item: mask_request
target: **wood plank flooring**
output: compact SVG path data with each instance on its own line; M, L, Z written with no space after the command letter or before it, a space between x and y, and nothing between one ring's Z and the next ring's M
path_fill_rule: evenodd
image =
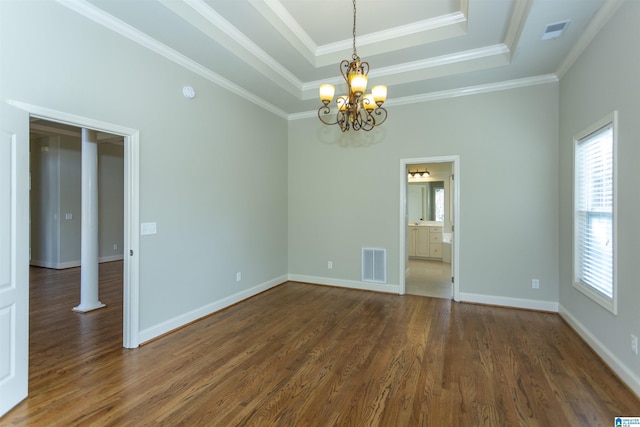
M143 426L148 425L235 426L612 426L614 416L640 416L640 402L557 315L457 303L446 299L390 295L289 282L136 349L122 349L122 263L101 264L101 299L108 307L85 315L70 311L79 301L79 268L60 271L32 268L29 398L0 420L2 426Z

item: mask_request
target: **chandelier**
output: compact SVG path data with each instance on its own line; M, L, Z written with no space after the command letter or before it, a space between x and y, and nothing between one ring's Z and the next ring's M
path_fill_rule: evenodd
M386 99L387 93L387 87L383 85L374 86L370 94L365 94L368 81L369 64L361 61L357 54L356 45L356 0L353 0L353 52L351 61L342 60L339 66L340 71L347 84L347 94L338 96L336 100L337 112L335 116L335 121L332 121L330 103L333 99L335 92L335 87L330 84L322 84L319 89L320 100L324 103L318 110L318 116L322 123L329 125L338 124L342 132L352 129L369 131L386 120L388 112L382 106Z

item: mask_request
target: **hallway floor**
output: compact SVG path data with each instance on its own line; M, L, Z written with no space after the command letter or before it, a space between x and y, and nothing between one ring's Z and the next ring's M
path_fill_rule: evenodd
M408 272L405 281L405 288L407 294L451 299L453 295L453 289L451 281L451 264L438 261L415 259L409 259Z

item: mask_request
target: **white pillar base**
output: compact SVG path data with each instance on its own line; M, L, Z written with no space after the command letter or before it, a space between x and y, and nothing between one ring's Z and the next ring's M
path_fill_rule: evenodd
M106 307L106 304L104 304L99 301L94 305L93 306L89 305L85 305L85 306L81 305L75 306L77 307L72 308L72 311L77 312L84 313Z

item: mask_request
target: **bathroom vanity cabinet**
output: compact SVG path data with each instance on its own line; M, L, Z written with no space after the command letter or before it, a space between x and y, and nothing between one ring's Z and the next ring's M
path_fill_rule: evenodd
M442 260L442 226L418 225L410 225L407 232L408 250L409 257L435 259Z

